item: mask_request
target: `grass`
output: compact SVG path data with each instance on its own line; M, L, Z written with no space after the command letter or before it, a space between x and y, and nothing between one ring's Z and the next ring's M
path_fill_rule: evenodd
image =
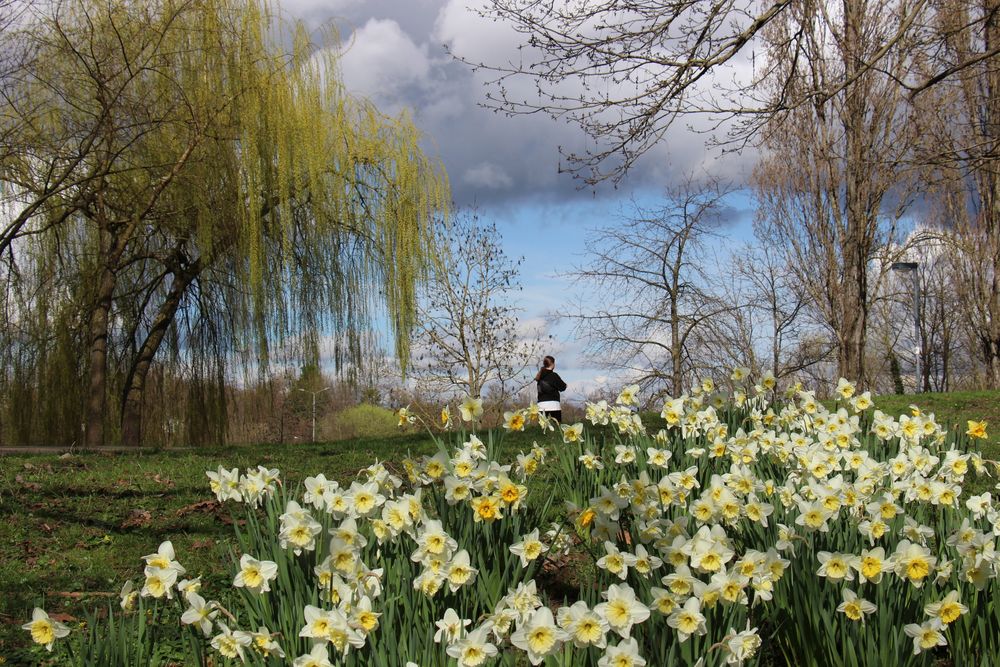
M4 540L0 542L0 664L23 664L28 636L19 626L29 619L32 606L44 606L49 612L82 619L83 610L116 595L127 578L141 583L141 556L155 551L161 540L170 539L191 576L202 574L212 590L226 589L232 576L228 563L232 520L227 507L214 504L204 472L221 466L247 468L261 464L281 471L284 482L293 485L318 472L345 483L376 459L396 467L404 456L433 453L436 445L428 435L408 435L389 438L355 440L313 445L269 445L121 454L83 453L63 458L50 455L13 455L0 458L0 521L4 526ZM990 439L976 443L987 458L1000 459L1000 392L956 392L952 393L878 397L875 406L894 416L907 413L912 402L964 433L967 419L988 419ZM509 462L517 451L529 449L534 439L547 446L560 442L557 435L506 434L501 459ZM648 420L653 431L660 427L658 414Z
M876 399L876 406L884 412L893 416L909 413L911 404L917 404L925 413L933 413L938 423L945 425L949 430L964 434L967 429L967 420L988 420L987 433L989 437L985 440L977 442L977 446L984 456L991 459L1000 459L1000 391L963 391L961 392L896 395L881 396Z
M341 482L349 481L377 458L396 468L405 455L431 454L436 450L433 440L425 434L376 439L364 439L312 445L269 445L122 454L82 453L63 458L51 455L11 455L0 458L0 523L5 526L0 547L0 664L25 664L22 652L29 637L19 626L29 620L33 605L80 620L83 611L116 595L127 578L142 583L142 556L155 551L159 543L170 538L191 577L202 573L215 590L227 588L232 575L227 564L232 522L228 508L214 503L204 471L220 466L245 468L260 465L279 469L285 483L294 485L320 472ZM510 434L503 443L507 458L530 447L533 440L543 441L536 430L533 434Z

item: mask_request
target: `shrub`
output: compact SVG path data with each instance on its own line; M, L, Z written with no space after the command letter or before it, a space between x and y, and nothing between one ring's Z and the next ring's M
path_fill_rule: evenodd
M398 427L398 421L395 412L380 406L368 404L360 404L335 413L324 418L320 425L320 434L324 439L333 440L339 440L361 438L382 438L396 436L407 431Z

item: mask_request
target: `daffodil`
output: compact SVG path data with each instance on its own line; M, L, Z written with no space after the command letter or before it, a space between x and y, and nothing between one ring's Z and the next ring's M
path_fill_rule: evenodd
M584 601L578 601L568 607L560 607L557 614L557 621L559 625L568 635L567 641L571 641L577 648L585 648L590 645L602 649L606 644L606 634L609 629L608 621L595 611L590 609Z
M561 427L564 443L570 444L577 443L582 441L583 427L583 423L576 423L571 425L567 424L562 424Z
M549 549L539 538L539 529L536 528L526 535L521 536L521 541L510 546L508 550L519 558L522 567L527 567L529 563L533 561Z
M598 662L598 667L642 667L646 665L646 661L639 653L639 647L637 641L633 638L621 641L616 646L608 646L604 653Z
M278 567L276 563L271 561L260 561L247 554L242 554L240 562L240 570L233 582L233 587L244 587L251 592L259 594L270 591L269 582L276 578Z
M181 623L189 625L194 625L198 626L206 637L212 636L213 621L218 615L218 611L215 607L214 603L207 603L198 593L192 593L187 598L189 608L181 615Z
M460 587L471 583L476 577L478 570L472 567L469 554L467 550L463 549L455 554L449 563L446 570L446 575L451 592L456 592Z
M834 581L840 580L853 581L854 577L852 568L857 569L860 565L860 559L849 554L832 553L823 551L817 553L817 558L821 564L817 574Z
M252 643L252 638L249 633L241 631L231 631L226 624L219 622L217 626L220 632L211 639L211 646L217 650L223 657L231 659L238 658L242 663L245 659L244 652Z
M667 624L677 631L679 641L684 642L691 636L705 634L706 630L706 618L701 612L701 603L697 597L691 597L667 619Z
M458 641L464 633L464 629L470 625L472 621L468 619L462 619L452 607L445 611L443 618L435 623L437 630L434 636L435 643L445 643L450 645Z
M483 415L483 403L481 398L467 396L460 405L460 413L463 421L470 422L478 420Z
M257 632L251 633L252 645L253 649L261 656L268 657L284 658L285 654L281 647L274 639L274 635L265 627L262 626L258 628Z
M917 655L925 651L930 650L938 646L943 646L947 645L947 641L942 631L943 629L942 621L938 618L934 618L922 624L909 624L904 627L904 633L913 639L913 654Z
M635 556L627 552L621 552L616 545L609 541L605 541L604 545L605 553L596 563L597 567L603 569L616 576L623 581L627 578L628 568L635 565L636 561Z
M946 594L945 598L938 602L925 605L924 610L925 614L934 618L938 618L946 626L954 622L962 615L969 611L968 607L959 602L959 593L956 589Z
M148 567L163 569L171 569L178 575L183 575L187 570L177 562L173 545L171 541L165 541L160 544L156 553L150 554L143 557Z
M526 423L525 417L523 412L518 410L511 412L509 411L504 413L504 419L503 428L512 431L523 431Z
M470 632L447 648L447 655L457 660L458 667L478 667L497 655L498 651L497 647L489 641L490 625L486 624L481 626Z
M837 607L837 611L845 614L850 620L864 622L866 616L876 612L876 607L873 603L858 597L856 593L848 588L843 588L842 595L843 602Z
M543 606L530 615L526 621L520 625L510 638L511 644L524 651L532 665L539 665L547 656L556 652L567 638L565 631L558 627L550 609Z
M491 523L502 518L502 502L498 496L480 496L473 499L471 502L474 512L474 520L476 523L483 522Z
M645 622L650 616L650 609L637 599L634 590L626 584L612 584L604 594L607 601L597 605L594 610L608 622L608 626L624 638L629 638L633 624Z
M177 571L171 568L164 569L158 567L148 566L144 569L145 579L144 585L140 592L141 597L165 598L173 600L173 587L176 581L177 575Z
M25 630L29 630L33 642L43 646L51 652L56 640L67 636L71 630L59 621L51 619L47 613L39 607L33 609L31 621L21 626Z
M986 432L987 422L986 420L981 421L967 420L967 429L966 434L972 438L983 439L989 438Z
M322 643L313 645L310 653L299 656L293 662L293 667L334 667L329 658L329 653L326 645Z
M140 592L134 589L132 581L128 579L123 586L120 592L120 606L122 610L128 612L133 610Z
M407 407L402 407L397 410L397 426L402 427L415 423L416 417L409 409L408 405Z
M892 558L895 573L901 578L908 579L915 587L920 587L932 571L936 560L927 548L920 545L912 543L907 540L901 540Z

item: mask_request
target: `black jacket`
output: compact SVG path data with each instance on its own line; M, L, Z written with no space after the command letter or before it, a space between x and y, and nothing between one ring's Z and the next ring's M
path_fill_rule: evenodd
M543 368L540 372L540 376L537 382L538 398L538 402L547 401L560 401L560 392L566 390L567 386L558 374L552 370Z

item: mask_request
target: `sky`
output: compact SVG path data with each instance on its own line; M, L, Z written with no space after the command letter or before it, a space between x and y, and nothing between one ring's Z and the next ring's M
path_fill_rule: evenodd
M750 153L722 155L720 150L706 148L706 136L685 126L674 126L663 141L640 160L622 183L581 189L579 181L560 171L560 147L567 151L586 149L589 140L577 127L540 115L509 117L484 107L490 76L457 60L452 54L477 62L501 62L515 54L519 38L507 26L480 18L473 9L481 0L279 0L283 11L313 28L334 25L342 39L342 74L349 92L372 100L382 111L393 113L408 110L425 136L424 149L441 160L450 179L455 205L476 208L480 216L497 223L510 257L524 257L521 278L524 289L518 304L526 326L543 327L550 336L547 352L557 356L560 373L570 385L567 397L578 399L595 387L619 381L584 356L584 342L575 338L568 323L552 323L561 308L577 293L566 274L585 262L587 232L613 223L633 199L644 205L655 204L662 190L688 173L717 176L738 186L745 182L755 159ZM732 215L722 246L749 240L753 203L744 189L729 201Z

